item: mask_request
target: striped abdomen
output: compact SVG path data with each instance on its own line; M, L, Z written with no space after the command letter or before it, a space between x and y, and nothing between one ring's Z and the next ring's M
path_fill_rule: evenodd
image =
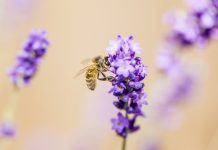
M96 86L97 72L98 72L96 66L93 67L89 68L88 68L86 72L86 82L87 86L90 90L94 90Z

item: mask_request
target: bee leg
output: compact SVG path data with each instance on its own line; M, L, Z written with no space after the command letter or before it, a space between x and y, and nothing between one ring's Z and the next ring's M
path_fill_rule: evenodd
M111 82L115 79L114 78L113 76L107 76L107 80Z
M103 74L102 73L103 77L104 78L100 78L100 73L98 71L97 78L97 79L103 81L107 81L107 79L105 75Z
M105 79L106 77L106 80L111 82L112 80L113 82L114 78L113 76L106 76L102 71L101 73L104 77Z
M103 72L99 71L102 75L104 77L102 78L98 77L101 75L98 73L98 76L97 76L99 80L106 81L110 81L110 82L114 80L114 77L110 76L106 76Z

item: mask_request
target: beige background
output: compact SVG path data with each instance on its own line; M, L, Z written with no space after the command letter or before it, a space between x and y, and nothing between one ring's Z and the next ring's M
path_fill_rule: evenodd
M42 28L47 29L51 45L38 74L30 86L20 91L19 96L20 97L16 113L17 135L13 142L8 148L12 150L113 150L119 150L121 145L121 141L111 130L110 118L115 115L116 110L111 104L113 97L106 94L111 85L100 83L96 91L91 93L85 86L83 76L76 79L72 78L76 72L83 67L80 63L82 59L105 53L105 49L108 45L108 41L116 38L117 33L126 36L133 35L136 41L140 42L142 49L142 56L144 63L148 65L150 72L149 77L145 80L147 93L152 93L153 85L158 77L155 68L155 63L156 49L160 46L161 40L167 28L161 22L161 17L166 11L177 8L182 9L187 5L181 0L60 0L35 0L32 4L30 0L21 0L23 4L28 3L28 6L22 5L20 7L12 6L4 0L0 0L0 68L0 108L1 112L9 105L13 92L6 73L6 69L14 63L14 58L21 48L23 42L26 38L28 32L35 28ZM191 50L188 55L187 63L191 63L195 60L199 61L203 67L202 71L204 76L201 80L203 80L193 99L192 103L181 106L181 109L184 114L183 124L176 130L163 130L162 139L163 139L162 146L164 150L214 150L218 149L218 111L217 107L218 89L217 50L218 44L212 42L208 48L202 52ZM134 150L139 149L147 140L148 133L153 132L148 121L140 119L140 123L143 129L139 132L131 136L128 141L128 150ZM7 2L12 2L17 0L11 0ZM153 100L149 98L150 103Z

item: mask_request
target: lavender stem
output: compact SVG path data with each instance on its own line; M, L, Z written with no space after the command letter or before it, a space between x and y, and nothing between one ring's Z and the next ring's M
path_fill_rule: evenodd
M122 150L126 150L126 146L128 134L128 131L126 131L126 137L123 137L123 139ZM128 118L128 116L127 111L125 117ZM127 104L128 106L128 103Z
M123 139L122 150L126 150L127 137L123 137Z

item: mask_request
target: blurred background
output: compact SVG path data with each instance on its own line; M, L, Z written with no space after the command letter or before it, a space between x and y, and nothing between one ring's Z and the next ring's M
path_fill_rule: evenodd
M198 51L196 48L190 49L183 56L188 66L192 66L192 70L197 76L199 83L192 95L173 112L174 118L166 121L167 127L151 121L152 105L155 96L161 94L155 91L156 82L161 78L155 66L155 62L162 39L166 34L169 28L162 24L162 18L165 13L170 10L181 9L187 9L187 6L183 0L96 0L89 1L85 0L64 0L60 1L48 0L0 0L0 113L3 113L5 107L7 107L14 92L7 75L7 69L15 63L15 58L17 54L21 49L24 41L31 30L41 28L47 30L49 39L51 43L48 53L40 67L38 74L33 80L30 86L22 89L19 93L19 101L15 116L15 122L17 133L6 149L9 150L120 150L122 140L111 129L110 119L116 115L117 111L112 104L114 97L108 94L111 84L98 82L97 90L93 92L87 89L85 83L83 76L76 78L73 77L78 71L84 67L80 62L84 59L92 57L100 54L105 56L109 40L115 39L118 34L125 36L133 35L136 41L140 43L142 50L141 56L143 61L149 68L149 75L145 80L146 89L149 105L144 110L147 114L147 119L139 119L138 124L141 124L141 131L129 136L127 146L129 150L147 150L147 145L156 145L162 150L218 150L218 87L217 53L218 43L215 41L210 43L205 50Z

